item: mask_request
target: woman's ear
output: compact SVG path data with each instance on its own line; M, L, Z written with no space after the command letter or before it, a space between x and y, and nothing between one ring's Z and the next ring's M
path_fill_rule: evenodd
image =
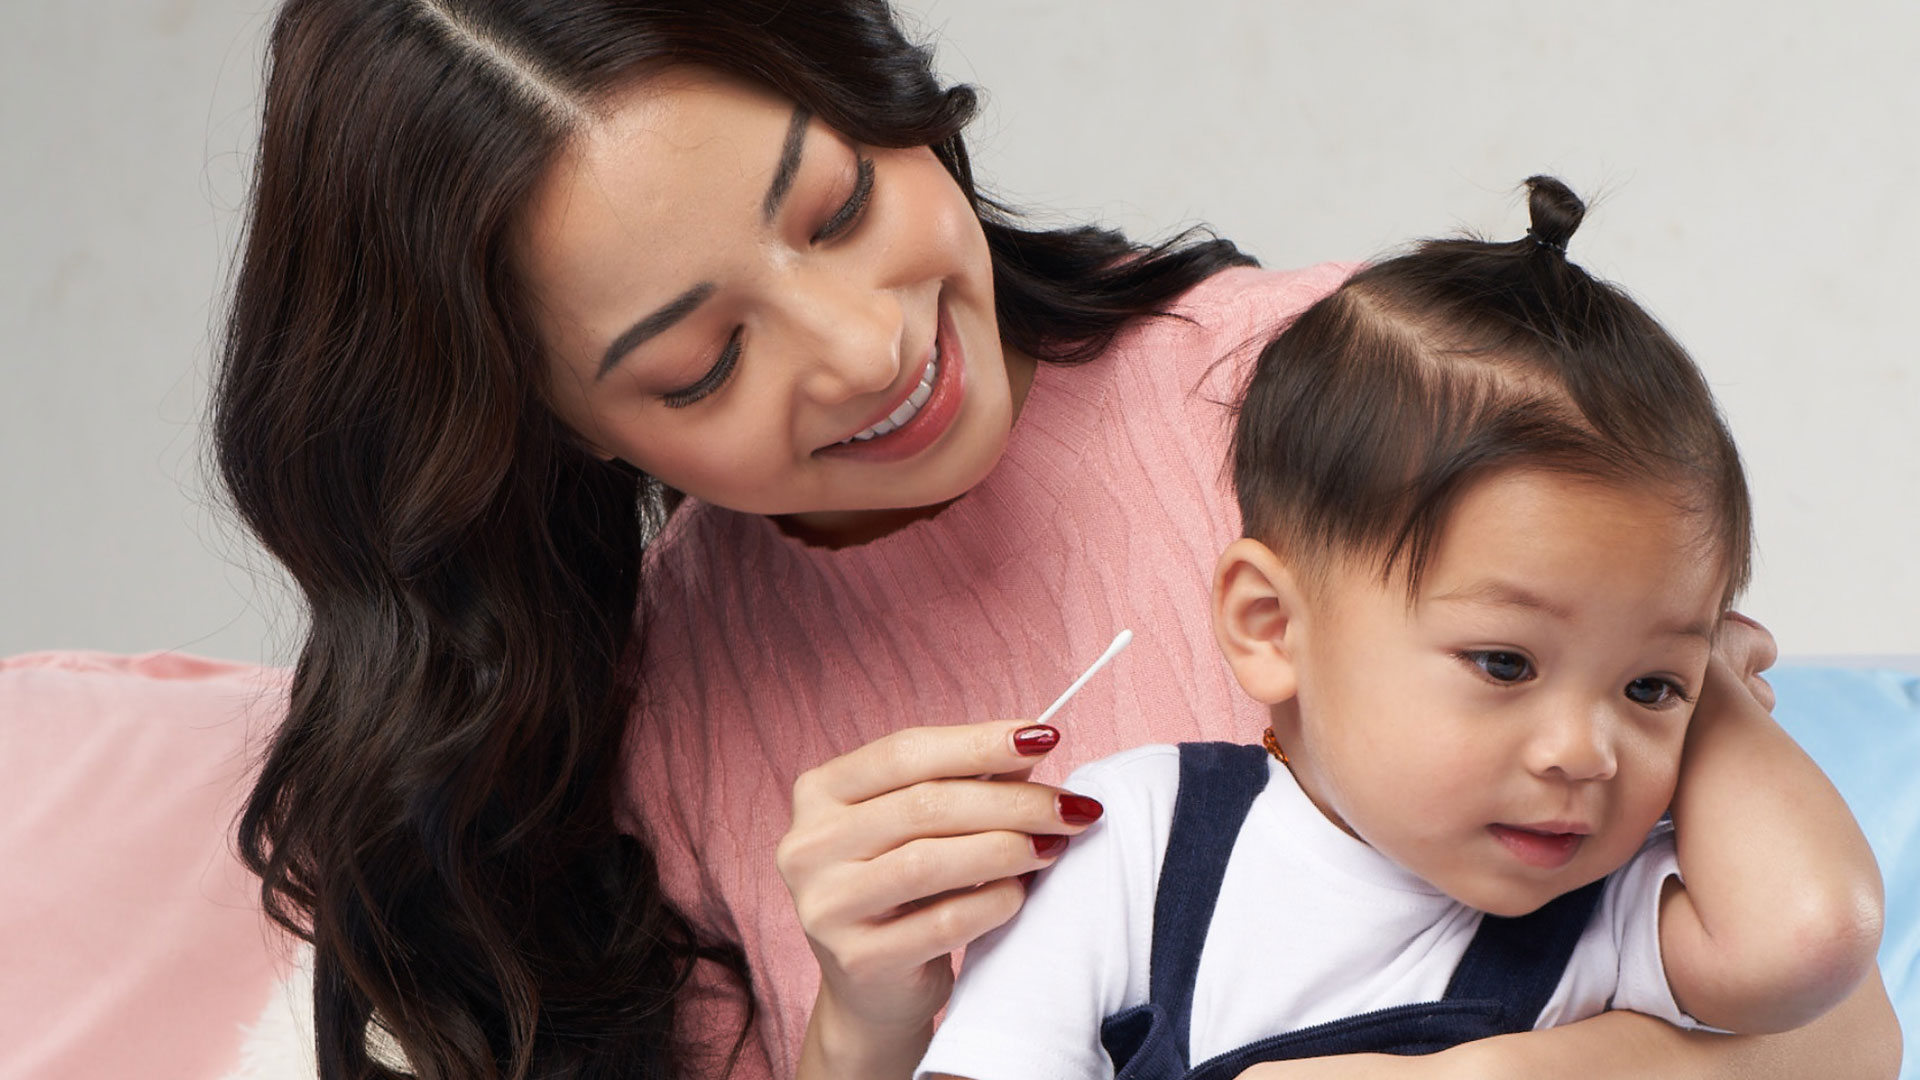
M1268 546L1250 538L1241 538L1222 553L1215 570L1212 593L1212 618L1217 642L1243 690L1262 704L1274 705L1292 698L1298 687L1295 652L1300 644L1304 603L1290 568Z

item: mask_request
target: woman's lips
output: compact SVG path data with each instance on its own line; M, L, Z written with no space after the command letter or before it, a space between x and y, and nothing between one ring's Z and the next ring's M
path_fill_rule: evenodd
M921 401L912 402L913 397L927 386L930 375L937 381L939 354L936 324L936 339L930 345L908 386L898 390L884 408L855 434L838 441L842 444L858 441L870 441L903 427L905 423L894 421L893 416L904 406L911 404L911 415L905 419L908 424L928 402L928 395L921 395ZM887 424L886 432L877 434L872 432L882 424Z
M1544 869L1558 869L1570 861L1585 838L1586 830L1557 823L1551 823L1544 826L1513 826L1498 824L1488 826L1488 830L1511 853L1526 864Z
M938 372L931 394L926 401L904 425L888 433L865 440L833 444L815 451L815 456L870 462L890 462L912 457L933 444L950 428L958 415L964 394L964 352L953 327L944 299L938 306L936 337ZM888 411L874 418L876 424L907 398L918 384L917 374L915 381L891 403Z

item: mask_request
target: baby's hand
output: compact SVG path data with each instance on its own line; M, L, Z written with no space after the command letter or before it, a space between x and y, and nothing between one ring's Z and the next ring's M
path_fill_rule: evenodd
M1660 954L1675 1001L1684 1012L1713 1027L1749 1034L1783 1031L1807 1023L1840 1001L1871 971L1881 931L1884 900L1879 874L1867 842L1840 795L1805 752L1762 710L1749 682L1717 652L1710 661L1689 726L1672 808L1680 876L1666 885L1660 904Z
M1722 622L1714 642L1715 653L1740 677L1741 681L1763 708L1771 712L1775 703L1774 690L1761 673L1772 666L1778 655L1777 645L1771 633L1755 620L1738 612L1729 612Z

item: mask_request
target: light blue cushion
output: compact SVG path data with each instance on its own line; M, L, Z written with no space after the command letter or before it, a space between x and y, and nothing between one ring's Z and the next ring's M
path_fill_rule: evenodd
M1920 673L1787 665L1766 674L1779 695L1774 715L1830 777L1856 814L1880 864L1886 891L1886 928L1878 962L1898 1015L1907 1046L1900 1080L1920 1080L1920 970Z

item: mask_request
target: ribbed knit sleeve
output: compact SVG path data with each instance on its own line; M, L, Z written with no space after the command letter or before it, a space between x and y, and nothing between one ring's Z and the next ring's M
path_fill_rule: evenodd
M745 947L761 1012L755 1036L777 1075L792 1075L819 975L772 857L789 821L791 784L801 772L902 727L1034 716L1124 627L1135 630L1135 644L1055 719L1065 739L1035 778L1056 783L1078 764L1142 743L1256 738L1266 719L1236 688L1212 641L1207 593L1215 558L1239 530L1226 464L1231 402L1250 360L1278 325L1336 286L1351 267L1326 266L1298 272L1226 271L1194 288L1171 316L1138 321L1099 358L1078 367L1041 364L1001 461L982 483L937 515L867 544L830 551L784 535L771 520L688 500L648 554L643 592L645 654L640 701L628 739L628 824L655 839L668 892L705 931Z

